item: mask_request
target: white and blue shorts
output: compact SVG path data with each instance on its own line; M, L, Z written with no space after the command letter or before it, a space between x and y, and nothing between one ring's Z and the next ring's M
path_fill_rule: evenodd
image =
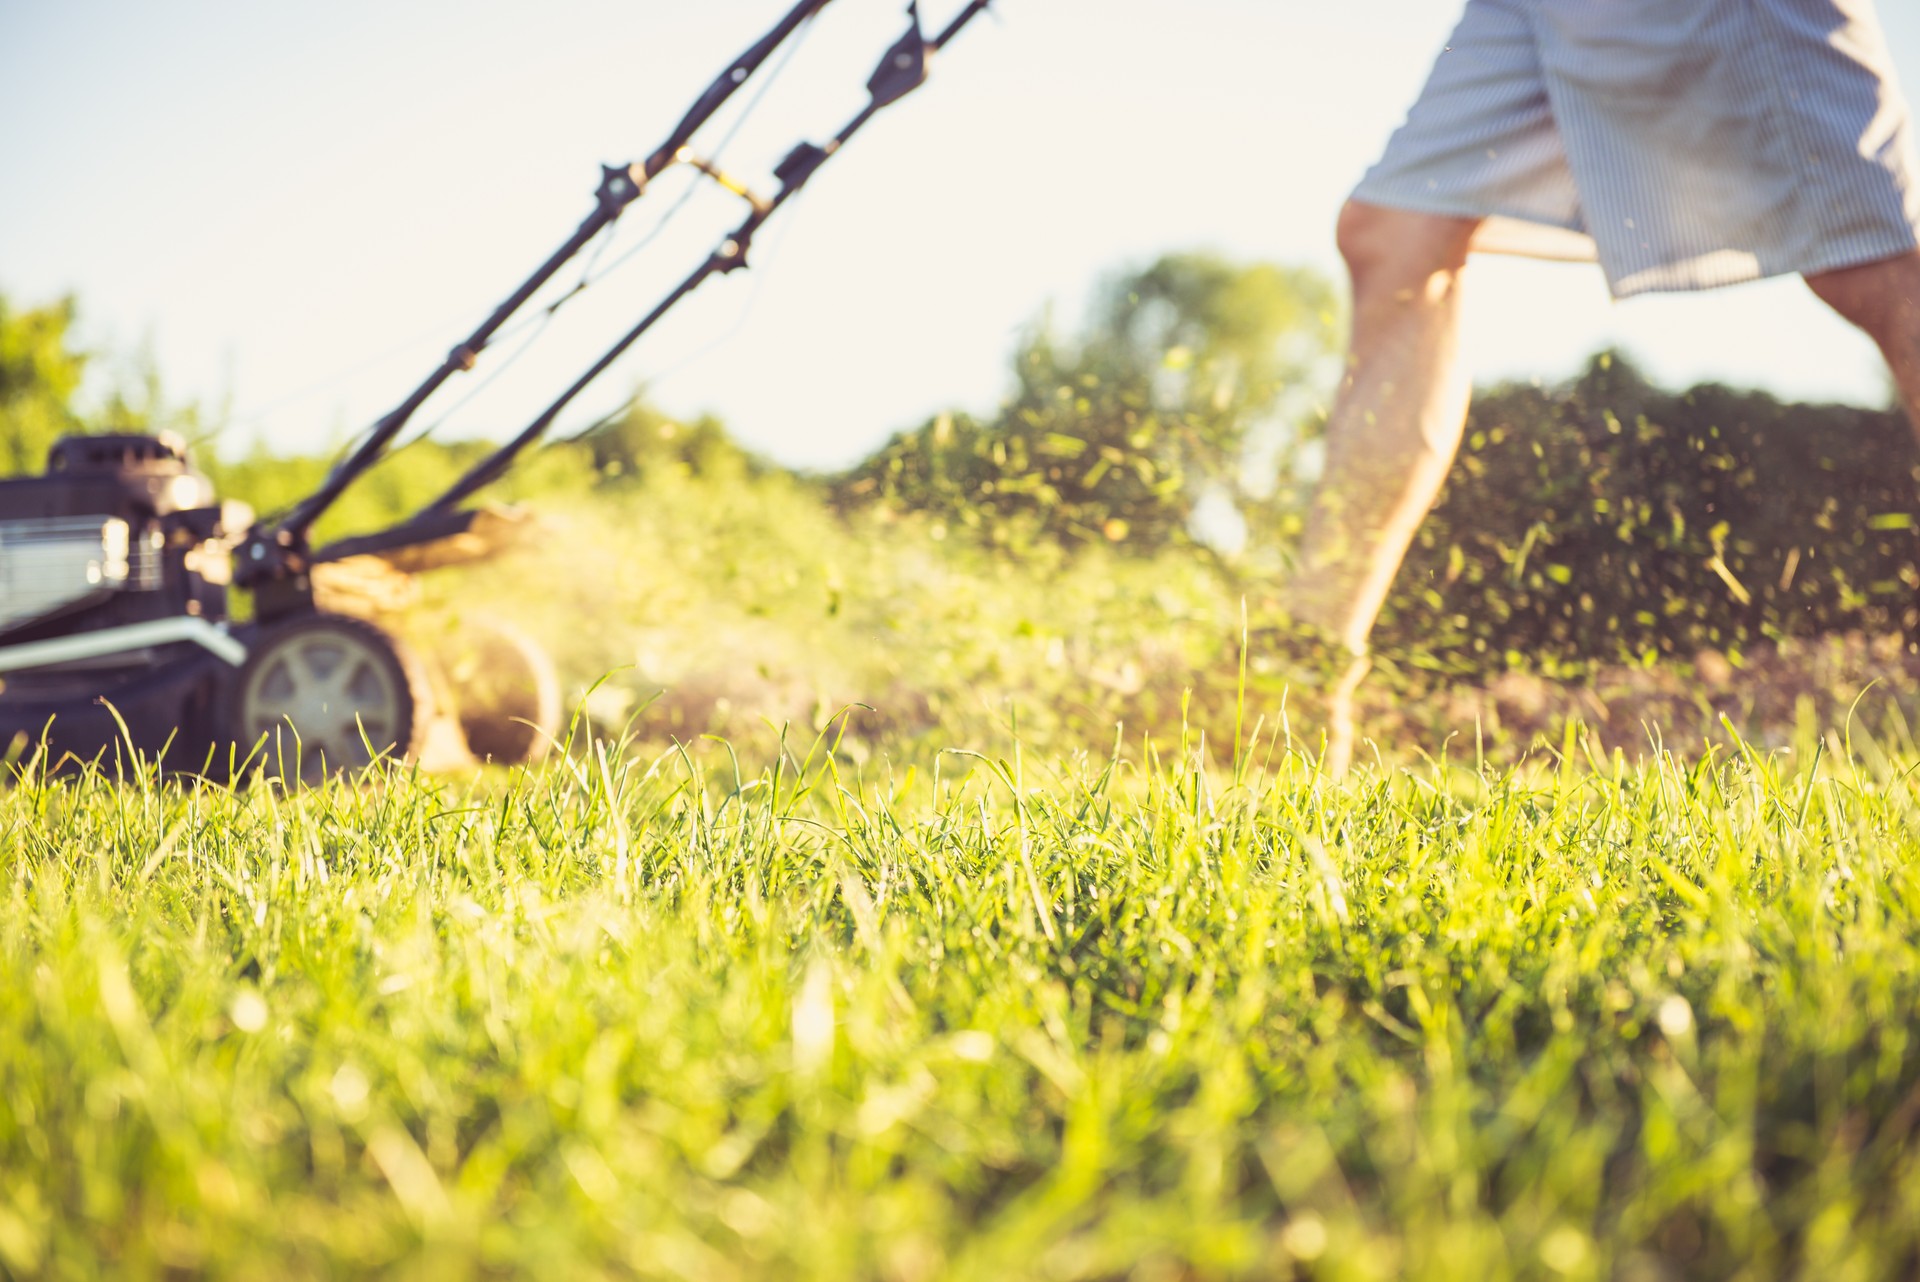
M1908 253L1920 242L1920 168L1907 106L1899 93L1872 0L1472 0L1407 119L1353 194L1367 204L1485 220L1474 241L1475 250L1599 261L1615 295L1713 288L1773 275L1833 270Z

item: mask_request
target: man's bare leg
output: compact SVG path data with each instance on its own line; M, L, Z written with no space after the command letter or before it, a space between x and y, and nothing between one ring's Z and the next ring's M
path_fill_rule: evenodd
M1353 318L1347 375L1329 417L1325 470L1312 501L1294 576L1287 589L1286 607L1294 619L1325 631L1355 658L1328 690L1327 767L1335 776L1345 772L1352 752L1351 697L1364 674L1366 640L1417 527L1430 509L1457 451L1471 388L1459 361L1460 281L1477 220L1442 217L1349 202L1340 216L1339 244L1353 280Z
M1916 435L1920 435L1920 250L1865 265L1807 276L1807 282L1816 295L1869 335L1881 349L1903 399Z
M1454 457L1465 421L1470 385L1459 363L1460 279L1477 221L1406 212L1349 201L1340 218L1339 243L1353 280L1353 320L1346 377L1328 421L1326 467L1314 496L1287 605L1295 618L1325 630L1356 653L1361 652L1413 534L1429 510Z

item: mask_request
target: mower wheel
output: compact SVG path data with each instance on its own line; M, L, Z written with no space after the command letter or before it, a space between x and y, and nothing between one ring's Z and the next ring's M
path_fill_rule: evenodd
M401 759L416 751L430 715L432 695L418 664L399 642L372 624L349 616L320 613L275 626L259 639L237 678L228 723L243 756L253 751L269 773L313 782L334 774L359 771L378 758Z
M467 748L476 759L507 765L537 762L546 756L560 730L563 712L560 680L552 659L540 645L515 627L495 618L470 615L460 621L457 632L444 633L432 649L452 690L452 700Z

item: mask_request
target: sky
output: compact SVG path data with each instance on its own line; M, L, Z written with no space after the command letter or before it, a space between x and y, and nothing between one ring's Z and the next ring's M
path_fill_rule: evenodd
M630 163L651 151L706 82L790 5L791 0L337 0L324 6L218 0L0 0L0 79L12 108L0 141L0 290L18 306L75 296L82 344L96 351L95 395L146 351L175 399L196 399L226 422L224 448L327 449L387 410L588 214L601 162ZM714 282L633 349L561 424L583 426L642 386L670 413L716 412L750 446L793 466L834 467L943 408L991 409L1009 389L1008 355L1035 323L1071 327L1099 280L1175 248L1339 269L1330 231L1341 201L1400 121L1459 12L1453 0L1002 0L938 58L927 86L882 115L761 235L752 271ZM1596 267L1482 258L1470 269L1465 353L1477 379L1560 378L1601 346L1621 346L1666 383L1719 379L1801 397L1885 404L1888 382L1873 348L1786 279L1710 295L1610 301ZM506 435L525 423L715 244L742 211L733 197L705 183L646 251L581 295L478 395L467 395L496 365L456 380L418 419L448 435ZM724 168L770 192L770 169L795 141L828 137L860 106L876 58L905 27L902 0L833 0L723 153ZM627 212L602 267L640 240L694 179L682 166ZM1899 0L1882 8L1897 68L1920 86L1920 6ZM926 0L928 25L943 24L960 0Z

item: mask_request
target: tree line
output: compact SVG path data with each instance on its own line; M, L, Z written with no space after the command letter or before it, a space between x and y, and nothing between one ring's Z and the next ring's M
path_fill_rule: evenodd
M1733 652L1781 637L1841 631L1920 633L1920 453L1899 411L1784 402L1764 393L1709 384L1675 392L1656 387L1621 355L1604 353L1561 385L1503 384L1477 396L1460 457L1398 580L1378 634L1381 646L1435 672L1475 675L1517 666L1574 673L1593 663L1647 663L1708 648ZM1038 321L1015 347L1009 395L993 413L945 412L895 436L848 470L804 479L836 511L918 519L1000 556L1059 556L1093 545L1135 555L1203 555L1260 595L1282 570L1317 463L1325 403L1339 374L1341 315L1336 291L1313 271L1176 253L1114 277L1099 290L1076 332ZM88 358L74 348L72 303L17 310L0 297L0 471L37 471L53 438L70 431L157 425L208 434L194 406L165 408L156 383L112 396L91 415L74 408ZM712 416L682 420L640 400L624 414L546 452L509 482L522 497L558 488L632 486L669 474L734 485L780 469L742 449ZM478 442L427 442L373 475L334 519L341 525L376 526L432 494L483 448ZM255 451L205 460L226 492L270 511L313 488L331 460Z

